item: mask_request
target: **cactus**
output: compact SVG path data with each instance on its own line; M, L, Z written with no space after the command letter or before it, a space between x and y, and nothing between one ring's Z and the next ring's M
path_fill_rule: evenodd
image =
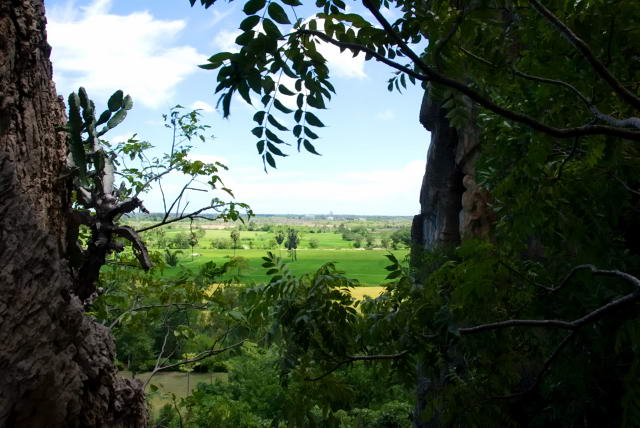
M118 125L126 118L127 113L133 106L132 98L128 95L124 96L123 91L119 90L113 93L107 103L107 108L96 121L94 101L90 100L84 87L80 87L77 93L70 94L68 99L69 109L69 119L68 124L70 155L69 164L77 170L78 185L84 187L91 187L90 178L94 179L95 186L101 188L103 194L113 194L114 173L112 161L101 145L99 139L104 134ZM90 177L88 170L92 166L94 177ZM96 131L97 127L105 123L100 131Z
M123 247L114 241L116 235L128 240L132 243L135 255L144 269L149 269L151 265L146 248L135 231L127 227L116 224L119 217L138 208L145 210L140 200L134 197L120 200L122 193L114 188L115 172L112 153L106 150L100 142L100 137L121 123L133 105L132 98L128 95L124 96L123 91L118 90L108 99L107 108L96 121L94 102L90 100L85 89L81 87L77 93L70 94L68 99L69 117L67 129L70 153L68 162L71 167L78 209L71 212L70 237L70 247L77 250L70 258L78 261L71 266L76 268L79 279L76 293L82 300L89 300L96 290L95 286L101 266L105 264L106 255L113 251L122 251ZM77 239L79 225L88 226L91 230L91 239L86 249L81 248ZM104 124L101 130L96 132L97 127ZM95 210L95 215L91 214L89 210Z

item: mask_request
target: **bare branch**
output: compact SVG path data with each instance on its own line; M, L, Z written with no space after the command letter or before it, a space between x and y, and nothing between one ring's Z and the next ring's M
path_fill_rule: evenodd
M583 94L574 86L564 81L537 76L526 74L512 67L514 74L529 80L538 82L560 86L570 90L577 95L586 106L589 111L593 114L596 119L617 127L632 127L640 129L640 118L634 117L630 117L626 119L617 119L610 115L602 113L592 102L592 101ZM464 48L460 47L459 49L465 54L482 63L493 68L497 68L493 63L483 58L478 56Z
M640 98L623 86L612 74L595 56L595 55L586 43L580 38L566 25L548 9L537 0L527 0L534 8L539 13L563 34L575 48L579 50L592 67L596 73L600 75L618 95L622 99L636 109L640 109Z
M582 317L572 321L556 320L534 320L514 319L497 322L478 325L473 327L461 328L458 330L461 335L471 334L480 332L500 329L512 327L534 327L557 328L571 330L576 330L585 325L596 321L606 314L620 307L636 301L640 299L640 279L629 274L618 270L602 270L598 269L592 265L581 265L573 268L564 280L556 288L546 287L542 287L550 291L557 291L567 283L578 271L585 270L590 270L594 275L605 276L613 276L624 280L635 286L637 290L631 293L616 299L590 312Z
M544 363L542 369L538 373L532 385L522 391L505 396L497 396L492 398L496 399L507 400L517 398L528 394L534 391L540 384L546 372L550 369L551 365L560 354L561 352L573 338L578 333L574 330L566 336L554 350Z
M186 190L191 184L195 179L195 177L192 177L183 187L178 195L174 200L169 207L165 212L165 216L163 217L163 221L167 219L171 213L171 212L176 204L180 205L180 202ZM176 214L178 210L178 208L177 207L176 210Z
M137 234L146 231L172 223L183 220L187 218L198 218L200 213L212 209L216 210L224 206L226 204L219 204L217 205L212 205L202 208L191 213L174 218L170 220L163 221L159 223L136 230Z
M245 338L239 342L221 349L214 350L214 349L207 350L200 353L194 357L189 359L185 359L181 361L164 366L160 367L157 364L156 366L147 380L143 383L143 389L145 389L154 375L163 370L166 370L175 367L196 362L204 359L227 351L238 347L242 345L246 340ZM164 343L163 346L164 349Z
M148 179L136 193L136 194L133 196L137 198L151 183L158 180L164 176L165 175L175 170L176 168L175 166L171 166L171 167L167 169L161 173L155 175Z
M113 329L127 314L137 312L159 308L176 307L182 307L192 309L202 310L208 307L205 305L200 305L184 302L186 303L173 303L165 304L149 305L137 307L128 310L119 315L107 328Z
M306 378L303 380L312 382L320 380L326 377L344 365L350 363L354 361L364 361L385 360L398 359L403 357L409 352L406 350L399 353L393 354L367 355L348 356L343 360L339 362L333 367L328 371L317 377L311 378Z
M640 192L629 187L623 180L616 176L614 178L623 185L624 188L630 192L636 195L640 195Z

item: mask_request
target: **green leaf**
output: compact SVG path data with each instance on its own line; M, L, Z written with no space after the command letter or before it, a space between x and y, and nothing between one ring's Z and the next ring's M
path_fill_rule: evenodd
M266 34L271 37L277 39L281 38L282 37L282 33L281 32L275 24L269 19L265 18L262 23L264 29Z
M271 143L269 142L267 142L267 147L269 151L275 155L283 157L284 157L288 156L284 153L277 147Z
M262 154L264 150L265 142L263 139L256 144L257 149L259 154Z
M288 89L285 85L281 84L280 84L278 88L281 93L288 96L292 96L296 94L295 93Z
M253 134L258 138L262 138L264 127L260 126L259 126L252 129L251 132Z
M282 0L282 1L285 5L294 6L299 6L303 4L298 0Z
M279 144L284 144L286 143L282 140L274 133L268 129L265 129L265 131L267 139Z
M118 90L112 94L107 103L108 108L111 112L115 112L121 108L123 104L123 99L124 95L122 90Z
M235 54L228 52L221 52L211 56L208 60L208 64L199 65L200 68L207 69L211 70L219 68L225 61L232 58Z
M263 123L266 112L264 111L260 111L256 113L255 114L253 117L253 121L257 122L258 124L262 124L262 121Z
M315 108L321 109L325 109L326 107L323 100L321 96L317 94L315 94L307 97L307 103L311 106Z
M277 109L286 114L293 112L293 110L291 110L284 106L278 99L274 99L274 105Z
M244 13L248 15L252 15L264 8L265 4L266 4L266 0L249 0L245 5L243 9Z
M319 137L318 135L311 131L308 127L304 126L304 131L307 136L312 139L318 139Z
M276 168L276 164L275 160L271 154L272 153L267 152L265 155L266 160L269 165L273 168L275 169Z
M288 131L288 128L279 123L272 115L268 115L268 122L279 130L282 131Z
M402 273L401 271L394 271L392 272L386 276L386 279L394 279L400 277Z
M305 115L305 119L307 123L313 126L318 127L323 127L325 126L314 114L310 112L306 112Z
M315 149L315 148L309 141L305 139L303 143L304 146L307 151L311 153L317 155L321 155Z
M249 44L254 38L255 33L252 29L241 34L235 39L235 43L241 46L245 46Z
M268 9L268 13L271 18L275 21L280 24L290 24L289 18L283 8L278 4L273 1L270 2Z
M242 21L239 27L240 29L244 31L248 31L254 28L260 21L260 17L257 15L251 15Z

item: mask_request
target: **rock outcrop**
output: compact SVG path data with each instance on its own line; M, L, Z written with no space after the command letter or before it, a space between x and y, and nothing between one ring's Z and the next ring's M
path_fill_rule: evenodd
M419 246L429 249L444 245L457 245L463 237L489 237L493 216L489 207L490 198L487 192L476 183L475 174L475 167L480 139L478 128L471 122L464 130L457 130L451 126L446 116L446 110L439 104L431 100L425 92L420 113L420 121L431 134L431 140L428 152L426 168L420 195L421 213L414 217L412 229L413 241Z

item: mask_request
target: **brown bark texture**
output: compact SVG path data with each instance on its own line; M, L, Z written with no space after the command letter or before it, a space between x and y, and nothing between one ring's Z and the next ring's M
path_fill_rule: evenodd
M64 137L58 130L65 122L63 102L56 96L49 58L50 48L46 41L44 7L41 0L0 0L0 427L146 427L147 417L141 383L118 377L114 364L115 346L109 330L86 317L80 300L70 292L74 283L66 258L66 214L70 208L65 165L67 150Z

